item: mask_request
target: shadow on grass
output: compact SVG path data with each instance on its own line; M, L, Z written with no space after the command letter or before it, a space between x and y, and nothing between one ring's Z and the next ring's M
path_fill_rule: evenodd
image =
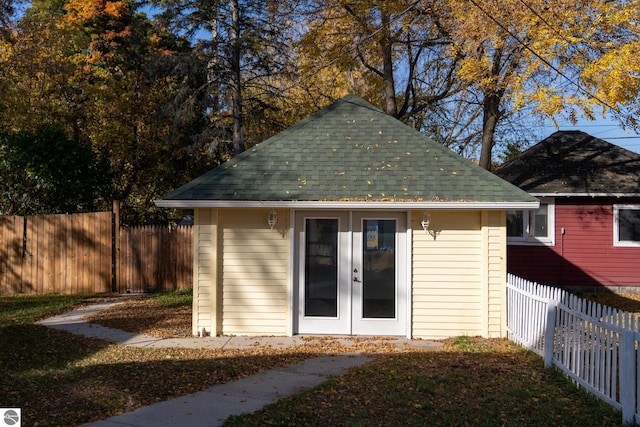
M0 377L0 401L4 407L21 407L24 421L29 425L50 426L73 426L132 410L145 405L196 392L218 384L238 379L271 368L290 365L317 354L304 349L276 350L269 348L259 348L243 351L237 350L147 349L131 348L36 325L13 325L0 328L0 360L5 374Z
M610 307L634 313L640 313L640 294L630 295L632 294L626 294L622 295L610 292L599 292L595 293L578 293L579 297Z
M415 352L383 355L373 362L353 370L347 375L333 379L312 390L283 399L253 414L231 417L224 426L258 426L265 425L288 426L308 425L329 426L392 426L396 425L415 426L571 426L582 425L623 426L621 414L603 402L577 388L558 372L543 368L541 359L509 344L502 346L488 343L484 351Z
M376 360L304 393L287 398L253 415L231 418L228 425L353 425L358 426L381 425L622 425L620 414L605 404L577 389L555 371L544 369L539 358L502 340L482 340L478 342L466 337L455 341L448 351L421 351L379 354ZM140 349L116 345L34 325L18 325L2 328L0 338L2 342L12 344L0 346L0 359L6 374L0 377L0 401L3 405L21 407L29 425L54 426L72 426L135 409L141 406L195 392L268 369L289 365L326 352L339 352L345 348L308 345L281 350L260 346L249 350Z
M20 294L18 295L0 295L0 326L20 324L28 324L45 317L51 316L71 309L80 302L89 301L97 297L94 295L63 295L57 294L35 295Z

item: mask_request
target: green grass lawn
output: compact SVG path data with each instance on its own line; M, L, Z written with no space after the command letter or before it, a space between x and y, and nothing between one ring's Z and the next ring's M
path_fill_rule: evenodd
M488 340L460 337L451 342L443 352L411 352L383 355L371 363L356 369L344 376L330 380L314 389L279 401L254 414L232 417L224 426L260 426L264 425L287 426L311 425L330 426L591 426L623 426L620 413L579 389L553 369L544 369L540 358L503 340Z
M460 337L447 343L445 351L388 352L379 355L375 361L309 391L283 400L253 415L233 417L227 425L317 425L321 426L454 425L566 425L613 426L622 425L620 413L577 388L555 371L543 368L539 358L503 340L488 340ZM25 426L72 426L104 418L152 403L205 389L215 384L233 380L267 369L288 365L318 354L347 351L337 344L307 345L289 349L253 348L248 350L137 349L86 338L32 324L34 320L68 309L90 298L86 296L0 296L0 364L3 374L0 378L0 405L4 407L22 407ZM181 307L190 302L190 295L184 292L154 295L149 304Z

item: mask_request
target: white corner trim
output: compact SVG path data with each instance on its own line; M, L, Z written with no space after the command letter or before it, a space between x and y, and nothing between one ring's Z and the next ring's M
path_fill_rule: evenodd
M413 338L412 320L413 318L413 311L412 313L413 305L412 303L413 299L413 266L412 262L413 256L413 243L412 226L411 221L412 217L411 212L406 212L406 262L405 266L406 270L406 281L405 285L407 290L406 301L406 317L405 321L406 335L407 340Z
M290 209L289 214L289 249L290 251L289 258L289 313L288 336L293 336L297 331L297 313L296 306L297 308L296 299L297 291L296 287L297 283L296 278L296 273L297 269L295 251L295 241L296 237L295 232L295 213L293 209Z

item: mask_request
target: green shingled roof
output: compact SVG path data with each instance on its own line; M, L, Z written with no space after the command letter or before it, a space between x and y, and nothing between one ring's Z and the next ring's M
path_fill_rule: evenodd
M536 201L525 192L461 157L354 95L348 95L300 122L170 193L164 197L164 201L193 201L197 200L240 201L334 201L457 202L529 202Z

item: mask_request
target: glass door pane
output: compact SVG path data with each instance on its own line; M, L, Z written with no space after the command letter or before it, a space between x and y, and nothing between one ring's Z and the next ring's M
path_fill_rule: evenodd
M305 288L304 315L315 317L337 317L338 311L338 241L339 219L319 219L307 218L305 224Z
M379 220L365 219L363 225L366 236L363 240L363 253L362 266L363 270L362 299L362 310L363 318L396 318L396 220Z

